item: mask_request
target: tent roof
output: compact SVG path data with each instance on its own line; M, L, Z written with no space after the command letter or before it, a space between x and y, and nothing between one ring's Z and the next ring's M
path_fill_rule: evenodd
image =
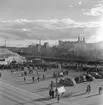
M9 50L5 48L0 48L0 58L6 58L10 56L20 56L20 55Z

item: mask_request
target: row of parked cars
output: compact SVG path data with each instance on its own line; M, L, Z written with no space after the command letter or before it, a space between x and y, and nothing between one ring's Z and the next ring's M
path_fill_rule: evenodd
M73 86L80 83L86 82L90 82L95 80L96 79L103 79L103 72L102 71L100 72L91 72L87 74L88 73L85 73L81 75L74 78L70 78L68 77L62 78L59 80L59 84L71 86Z

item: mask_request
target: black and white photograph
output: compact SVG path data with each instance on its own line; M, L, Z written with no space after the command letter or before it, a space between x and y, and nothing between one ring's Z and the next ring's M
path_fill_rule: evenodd
M103 105L103 0L0 0L0 105Z

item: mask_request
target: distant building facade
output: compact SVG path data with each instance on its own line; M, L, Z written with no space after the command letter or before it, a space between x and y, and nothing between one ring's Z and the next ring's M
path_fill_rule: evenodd
M71 48L76 44L85 44L86 43L85 38L86 37L82 37L82 39L79 35L78 37L78 40L76 41L63 41L59 40L58 45L59 48Z

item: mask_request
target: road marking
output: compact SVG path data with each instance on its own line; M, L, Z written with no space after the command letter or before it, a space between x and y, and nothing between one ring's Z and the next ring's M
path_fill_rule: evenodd
M40 98L45 98L41 96L33 93L31 93L22 89L12 86L6 83L0 81L0 83L7 87L9 87L16 90L20 91L26 94L26 95L29 94L27 95L38 96Z
M15 89L15 90L18 90L19 93L21 91L21 94L24 94L30 97L32 97L32 98L38 97L38 98L46 98L37 94L31 93L27 91L16 87L18 88L7 83L4 83L4 82L7 82L6 80L2 80L2 81L0 81L0 84L2 84L3 85L6 86L7 89L7 87L11 89ZM52 101L46 101L44 102L45 104L48 104L48 105L52 103L56 103L56 105L60 105L60 103L63 105L63 104L67 104L67 105L70 104L70 105L79 105L73 102L73 103L71 103L67 101L62 101L62 100L60 100L60 103L56 103L56 101L53 100ZM3 82L3 81L5 81ZM41 102L41 103L43 103ZM48 103L48 102L50 102ZM69 103L67 104L67 103Z

